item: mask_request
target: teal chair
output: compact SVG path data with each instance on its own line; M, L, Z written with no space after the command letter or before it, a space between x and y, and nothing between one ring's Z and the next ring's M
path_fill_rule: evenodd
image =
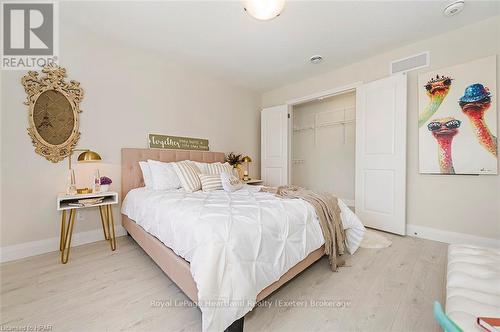
M463 330L445 314L440 303L436 301L434 303L433 311L434 317L441 327L445 332L463 332Z

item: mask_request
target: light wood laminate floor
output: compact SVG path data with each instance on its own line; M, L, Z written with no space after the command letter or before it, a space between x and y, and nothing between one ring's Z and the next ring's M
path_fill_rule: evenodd
M192 307L186 296L178 289L130 237L120 237L117 242L118 250L112 253L106 241L73 248L68 265L60 265L58 251L1 265L1 323L4 328L46 325L53 331L201 331L201 313L196 307ZM323 258L272 295L261 305L246 316L244 331L440 331L432 316L432 305L435 300L444 302L446 250L447 244L408 237L386 234L393 242L392 247L380 250L360 249L356 254L347 257L347 264L334 273L329 270L327 259ZM327 304L329 307L312 307L313 304Z

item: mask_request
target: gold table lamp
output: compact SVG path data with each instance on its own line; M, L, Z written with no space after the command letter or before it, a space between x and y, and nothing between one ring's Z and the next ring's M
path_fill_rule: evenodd
M252 160L249 156L244 156L242 159L242 161L245 165L245 167L243 179L244 181L248 181L252 178L249 177L249 163L253 161Z
M87 188L83 188L88 192L83 192L83 190L76 188L76 183L74 170L72 168L72 156L73 152L77 151L81 151L77 159L78 162L97 162L102 160L100 156L97 152L92 151L88 149L72 149L68 157L69 177L69 185L67 189L67 194L73 195L77 193L88 193L91 191Z

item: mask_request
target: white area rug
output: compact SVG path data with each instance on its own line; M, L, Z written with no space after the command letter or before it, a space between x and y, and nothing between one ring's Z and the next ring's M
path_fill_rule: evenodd
M385 248L391 246L392 242L392 241L387 238L376 231L367 228L360 246L360 247L364 248L375 249Z

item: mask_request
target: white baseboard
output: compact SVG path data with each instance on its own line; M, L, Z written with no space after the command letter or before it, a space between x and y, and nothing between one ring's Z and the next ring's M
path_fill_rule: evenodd
M59 250L59 245L60 237L56 237L52 238L2 247L0 249L0 262L6 262L42 254ZM76 233L72 237L72 247L90 243L104 240L102 228L94 230ZM126 235L126 230L120 225L115 225L115 233L116 237Z
M452 244L467 244L479 246L486 247L500 248L500 239L482 237L461 233L447 231L426 227L415 225L407 224L407 235L425 239L437 241Z

